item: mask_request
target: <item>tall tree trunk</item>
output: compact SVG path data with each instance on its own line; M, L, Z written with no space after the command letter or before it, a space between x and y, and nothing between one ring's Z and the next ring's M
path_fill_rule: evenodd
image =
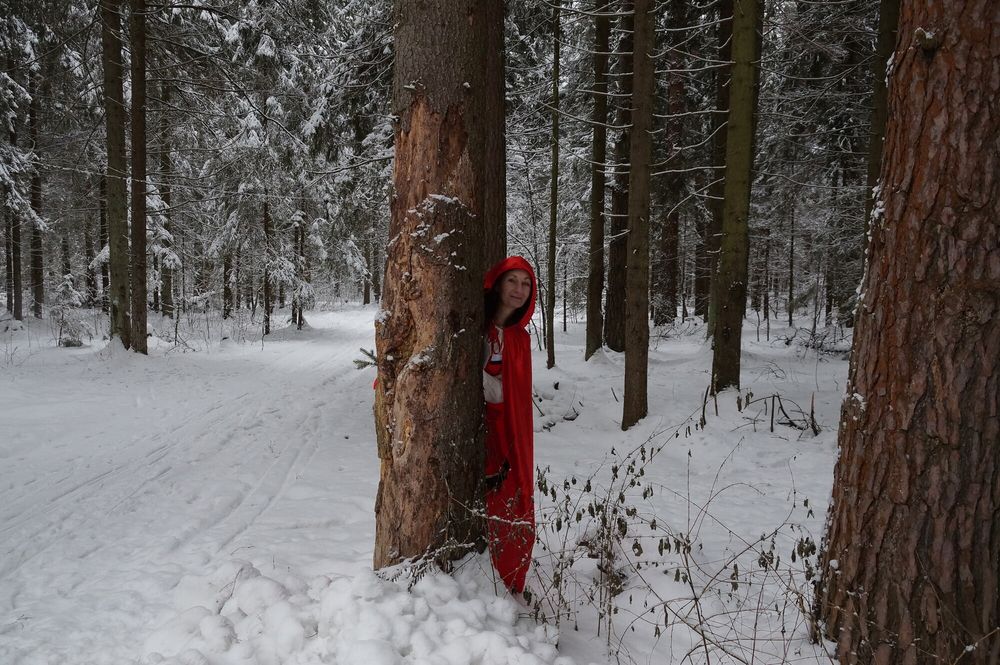
M481 119L492 129L485 137L486 144L483 166L484 176L483 201L485 233L485 265L492 266L507 255L506 209L506 144L505 63L504 26L505 0L484 0L481 11L487 24L484 57L489 58L485 68L484 85L488 98L484 111L488 114Z
M8 207L7 212L10 225L10 239L11 257L10 262L12 274L11 280L12 298L9 302L11 311L14 319L19 321L23 320L22 238L22 222L19 214ZM16 117L10 120L11 126L9 138L12 149L17 147ZM8 67L12 69L12 59L8 56Z
M29 133L30 147L34 162L32 169L30 189L30 202L35 218L31 226L29 266L32 300L32 313L35 318L41 318L45 299L44 276L44 261L42 215L42 188L41 167L38 143L40 98L42 93L39 88L39 74L31 73L28 78L30 83L31 101L29 105Z
M94 306L97 300L97 278L96 271L92 264L95 257L94 246L94 241L92 233L92 218L88 216L84 221L84 257L86 266L85 273L86 295L86 305L91 307Z
M588 286L587 299L585 361L589 359L603 345L603 323L602 302L605 264L604 257L606 163L607 155L608 84L607 77L610 34L609 4L604 0L595 0L595 43L593 59L594 77L594 92L591 182Z
M712 383L714 392L740 386L741 333L746 304L748 261L748 219L753 159L756 69L759 58L757 33L760 17L758 0L734 0L732 54L733 60L727 130L723 222L719 261L714 282L710 307L710 319L714 321Z
M615 144L615 175L611 192L610 239L608 254L608 280L605 298L604 336L606 345L614 351L625 351L625 315L627 244L626 234L629 215L628 207L629 199L629 160L633 75L633 4L631 0L621 0L619 26L622 34L619 42L617 67L618 91L618 105L615 124L620 127Z
M164 208L163 213L164 221L163 226L166 236L162 242L164 252L172 252L173 245L172 232L172 216L171 203L172 199L171 180L172 169L171 158L170 127L168 120L167 110L170 102L170 83L164 80L161 84L160 93L163 107L160 114L160 178L159 189ZM173 279L174 272L173 261L168 258L161 261L160 279L161 283L161 314L172 318L174 314Z
M380 568L415 556L443 562L465 555L481 537L483 527L469 507L479 505L483 458L481 373L482 311L484 168L485 135L498 129L480 122L482 117L502 117L483 108L496 99L487 92L485 67L499 58L483 55L487 25L483 4L474 0L428 0L419 4L397 0L394 5L396 58L394 62L393 113L400 120L395 124L394 198L392 205L382 318L376 324L378 379L375 396L376 437L382 472L376 504L375 567ZM445 234L433 253L422 249L424 238Z
M102 29L104 100L107 148L106 195L109 245L109 269L110 275L109 300L112 337L118 337L126 348L131 348L131 331L129 315L129 266L128 223L126 213L126 181L125 120L123 93L123 78L120 4L115 0L100 0Z
M229 319L232 313L234 299L233 292L233 264L231 251L227 250L223 252L223 270L222 274L223 288L222 317L223 320Z
M649 322L649 286L650 184L654 82L655 24L653 14L654 0L634 0L634 73L632 103L632 126L630 142L630 162L627 251L625 369L622 428L626 430L647 415L647 385Z
M715 313L712 303L716 289L715 285L720 258L723 227L725 196L725 187L728 182L727 170L727 143L729 134L727 123L731 109L730 92L734 66L723 66L716 69L716 111L712 118L712 129L713 133L712 150L714 168L711 184L708 188L710 217L706 231L703 272L708 288L709 296L707 304L707 334L710 338L714 335ZM730 63L733 56L734 0L718 0L717 46L719 62Z
M12 244L12 222L13 214L10 210L5 208L4 211L4 242L5 270L6 308L9 312L13 312L13 304L14 292Z
M129 28L131 43L131 174L131 298L132 350L143 354L147 353L147 235L146 193L147 189L146 96L146 0L130 0Z
M371 301L371 292L372 256L374 252L374 244L371 230L364 235L364 254L367 274L364 276L363 285L363 304L368 305Z
M551 369L555 364L554 339L554 313L556 298L556 257L558 201L559 151L559 121L560 31L560 0L555 0L553 7L553 50L551 136L550 142L551 152L550 183L550 209L547 257L546 302L545 301L547 368Z
M681 119L687 109L686 92L682 71L684 64L682 53L688 38L688 33L675 27L669 34L672 45L668 57L670 72L668 76L668 116L665 129L669 171L662 180L662 194L665 212L659 231L659 265L653 276L654 307L653 321L655 325L672 324L677 317L679 257L680 205L684 195L684 178L680 171L683 166L680 159L683 125ZM671 0L669 5L668 24L680 27L688 22L686 0Z
M896 44L896 35L899 18L900 0L880 0L879 7L878 32L875 56L872 60L872 78L874 85L871 120L869 132L865 202L865 218L867 226L871 216L873 200L873 189L877 183L882 157L887 117L887 103L886 68Z
M264 238L262 282L263 316L263 335L270 334L272 321L273 307L273 299L271 279L269 268L272 252L272 244L273 228L266 190L263 205L262 223Z
M787 301L788 325L790 329L794 327L793 317L794 309L794 287L795 283L794 274L795 263L794 259L795 253L795 220L796 204L793 199L787 203L788 207L789 223L789 243L788 266L788 294Z
M858 314L847 395L843 404L833 496L821 561L816 608L827 638L836 641L840 663L945 663L992 664L1000 662L1000 437L1000 301L998 297L1000 229L997 138L1000 134L1000 41L989 37L1000 33L1000 11L993 0L904 1L900 8L899 43L889 87L888 116L879 200L875 207L868 262Z
M99 177L99 218L98 235L99 251L103 252L104 247L109 246L109 234L107 222L107 181L106 174L102 173ZM100 309L105 313L109 312L110 279L109 274L109 253L100 264L101 281Z

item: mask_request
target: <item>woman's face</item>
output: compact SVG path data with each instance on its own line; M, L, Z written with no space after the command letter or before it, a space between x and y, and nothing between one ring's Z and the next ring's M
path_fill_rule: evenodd
M515 310L523 306L528 300L531 294L532 285L532 281L529 274L523 270L517 269L506 272L501 278L500 289L500 299L502 304L511 310Z

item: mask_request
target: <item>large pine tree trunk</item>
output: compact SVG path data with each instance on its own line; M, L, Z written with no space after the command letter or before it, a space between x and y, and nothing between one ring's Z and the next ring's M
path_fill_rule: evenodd
M625 368L622 429L626 430L647 414L647 383L649 324L649 288L650 182L652 139L651 135L653 111L655 35L653 13L653 0L634 0L634 65L632 126L630 148L629 204L627 250Z
M709 320L714 321L712 383L715 392L740 385L741 332L746 305L748 266L748 218L753 158L756 75L758 56L758 22L760 18L758 0L735 0L733 11L733 61L727 130L723 222L718 267L713 281Z
M605 300L604 336L606 345L614 351L625 351L625 311L627 248L626 234L629 215L629 158L633 76L633 3L629 0L621 0L618 11L621 15L619 21L621 36L618 49L617 77L618 81L617 100L618 106L615 123L619 128L614 148L615 174L611 191L610 238L608 254L608 278Z
M121 19L118 2L114 0L101 0L104 97L107 149L106 193L106 210L108 225L109 249L109 271L110 275L109 300L112 337L118 336L126 348L131 347L131 330L129 320L129 263L128 224L126 214L126 180L125 119L123 95L123 73L121 39Z
M858 315L847 396L841 409L840 448L816 602L827 638L835 640L840 663L1000 663L1000 291L1000 155L996 148L1000 130L1000 7L994 0L904 1L901 5L899 28L901 40L894 57L879 204L884 213L873 218L869 258Z
M481 504L480 491L484 463L480 358L482 321L483 228L485 135L497 129L480 121L484 117L502 117L483 108L492 97L484 84L486 63L499 61L483 55L487 13L478 0L429 0L420 4L398 0L395 5L394 115L399 118L395 133L394 189L381 318L376 322L378 381L375 397L376 432L381 473L376 509L375 567L384 567L412 557L428 557L442 563L466 553L481 536L481 523L471 509Z
M547 268L545 310L545 334L547 357L546 367L550 369L555 366L554 337L554 319L556 284L556 258L558 202L559 152L559 75L560 53L560 0L555 0L553 7L553 38L552 101L550 146L551 150L550 179L550 209L547 250Z
M602 301L604 285L604 262L605 200L607 140L607 95L608 87L607 76L610 35L609 4L604 0L595 0L595 15L594 19L595 43L593 59L594 77L594 93L591 180L589 254L585 359L589 359L603 345L603 324Z
M131 163L132 167L131 180L131 298L132 350L141 353L147 353L147 250L146 180L147 176L146 113L146 0L130 0L131 11L129 16L131 48Z

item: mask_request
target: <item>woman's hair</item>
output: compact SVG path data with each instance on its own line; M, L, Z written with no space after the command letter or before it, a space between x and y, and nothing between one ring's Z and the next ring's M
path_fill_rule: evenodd
M501 284L505 275L511 271L506 271L497 277L490 289L484 291L484 305L485 317L484 326L488 328L495 316L500 303L500 292ZM515 324L521 319L529 306L531 301L530 296L526 303L511 313L507 318L503 325L505 327Z

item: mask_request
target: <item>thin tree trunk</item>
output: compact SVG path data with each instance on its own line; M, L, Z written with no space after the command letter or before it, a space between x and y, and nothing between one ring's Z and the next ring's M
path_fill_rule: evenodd
M551 369L555 364L554 337L554 317L556 286L556 252L558 205L559 147L559 88L560 54L560 0L555 0L553 7L553 48L551 138L550 199L550 210L548 239L546 292L547 296L545 305L547 368Z
M789 201L789 243L788 266L788 294L787 301L788 325L790 329L794 327L793 319L794 307L794 265L795 243L795 201Z
M35 162L32 169L30 189L30 204L36 218L31 226L30 247L30 263L29 272L31 284L32 304L32 313L35 318L42 318L42 309L45 301L43 236L42 221L42 185L40 157L38 144L40 95L38 74L32 73L28 78L30 87L31 101L29 105L29 134L30 148Z
M719 262L710 305L710 319L714 321L712 383L714 393L740 385L741 332L746 305L748 262L748 218L753 160L756 68L758 60L758 22L760 18L758 0L735 0L733 18L733 63L727 128L723 223Z
M128 224L126 214L126 179L125 124L121 35L121 19L118 2L114 0L101 0L104 95L107 147L106 199L109 246L109 269L110 275L109 300L112 337L118 337L126 348L131 348L131 331L129 315L129 263Z
M106 174L102 173L99 177L99 218L98 239L100 252L109 244L109 235L107 221L107 181ZM110 303L109 296L110 292L109 259L110 253L101 262L100 270L101 274L101 284L100 307L104 313L108 313Z
M96 271L92 264L95 257L94 247L93 245L94 241L92 233L92 218L88 216L84 221L84 259L86 263L85 273L86 295L86 305L90 307L94 306L97 300L97 280Z
M712 117L712 127L713 135L712 150L714 170L711 184L708 188L710 217L705 237L704 270L708 284L709 298L707 304L707 336L713 337L716 311L712 302L716 292L716 282L720 258L724 216L727 158L728 129L727 124L730 113L730 89L734 67L730 65L716 69L716 112ZM732 58L734 22L734 0L719 0L717 35L718 58L720 62L731 62Z
M483 54L488 26L483 5L475 0L428 0L419 4L397 0L395 7L395 44L393 114L400 119L395 125L394 198L391 207L390 243L386 269L383 315L376 323L378 379L375 395L376 438L382 471L376 505L375 568L381 568L415 556L444 563L467 554L481 538L482 524L470 508L481 504L481 479L484 469L480 375L484 243L483 193L485 134L498 129L480 122L482 117L503 117L484 108L496 99L486 91L484 69L499 58ZM445 235L433 253L422 249L424 236ZM448 417L430 416L447 409Z
M160 153L160 196L164 206L164 229L166 236L161 244L166 252L172 252L174 243L172 237L172 220L173 214L171 209L172 199L171 179L172 171L171 156L170 129L167 113L170 101L170 84L166 81L161 81L161 96L163 107L160 116L160 137L161 142ZM173 284L174 268L172 260L162 260L161 265L161 313L165 316L173 318L174 314Z
M271 261L273 228L267 196L267 192L265 191L262 220L264 239L264 252L262 283L262 292L264 316L263 321L263 335L270 334L273 310L273 297L269 266L270 259Z
M4 242L5 264L6 309L11 313L13 310L14 289L13 270L12 241L12 223L13 213L8 209L4 209L4 221L5 225L4 234Z
M603 346L603 324L602 301L604 286L604 235L606 219L605 202L607 143L607 98L608 86L607 77L610 36L610 20L607 15L610 5L604 0L595 0L595 43L593 59L594 77L594 93L591 183L588 287L587 298L585 361Z
M146 0L130 0L131 11L129 21L131 48L131 172L131 299L132 349L139 353L147 354L147 234L146 193L147 189L146 98Z
M20 216L8 207L10 226L11 263L12 275L12 290L11 311L15 320L23 321L22 239L22 222ZM16 116L11 119L9 138L12 149L17 147ZM8 67L13 71L12 58L8 57Z
M615 124L621 127L615 145L615 175L611 192L610 239L608 254L608 280L605 298L604 336L606 345L613 351L625 351L625 328L627 245L626 233L629 216L629 156L633 77L633 5L631 0L621 0L619 25L622 33L618 50L617 76L619 85L618 92L618 106Z
M1000 87L997 82L1000 42L988 37L1000 33L1000 11L993 0L904 1L900 7L899 35L888 96L888 118L880 181L882 193L873 220L868 262L856 324L849 380L840 421L840 453L834 474L833 497L819 569L816 610L826 637L835 641L840 663L953 663L981 665L1000 663L1000 332L997 258L1000 254L1000 179L996 140L1000 133Z
M233 268L232 255L230 251L226 250L223 254L223 266L222 277L223 287L222 320L229 319L232 313L234 299L232 286L233 276Z
M649 327L649 287L650 181L652 146L652 126L655 78L654 65L655 41L654 0L634 0L634 79L632 123L630 150L628 261L627 269L625 363L622 429L626 430L647 415L647 382Z
M484 57L489 59L485 67L484 85L487 97L482 121L491 128L484 138L486 143L483 165L483 201L485 241L485 262L487 266L494 265L507 255L506 206L506 133L504 16L506 0L482 0L481 9L487 25Z

